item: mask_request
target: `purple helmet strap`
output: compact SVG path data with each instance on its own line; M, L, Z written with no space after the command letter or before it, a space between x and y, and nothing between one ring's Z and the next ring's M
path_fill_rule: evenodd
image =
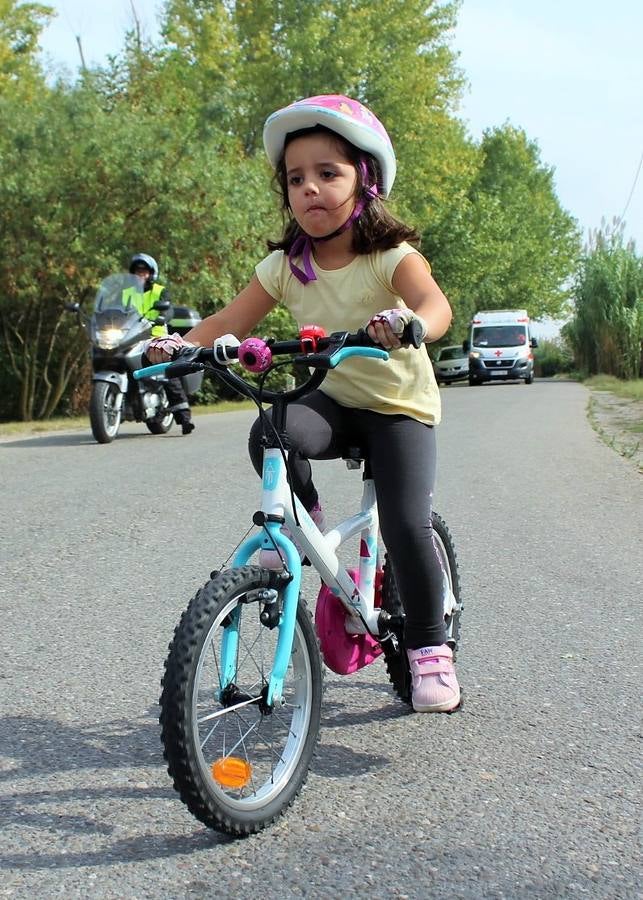
M364 197L358 200L351 214L344 224L328 235L312 238L304 233L299 234L295 239L288 254L289 265L292 273L304 286L311 281L317 280L311 261L312 246L314 242L321 242L330 240L349 229L360 216L368 202L378 197L378 188L376 183L364 189ZM363 186L367 183L368 173L366 163L363 158L358 163ZM301 255L304 266L303 270L295 264L294 258Z

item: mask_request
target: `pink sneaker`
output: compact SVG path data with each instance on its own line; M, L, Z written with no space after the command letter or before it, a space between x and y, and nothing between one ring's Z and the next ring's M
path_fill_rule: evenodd
M425 647L407 651L412 679L412 702L414 710L418 712L448 712L457 708L460 702L460 690L454 667L452 649L446 644L439 646Z
M278 570L282 569L284 564L280 555L275 549L270 550L262 549L259 555L259 565L264 568ZM326 522L323 510L318 502L308 513L321 532L326 530ZM283 525L281 531L286 535L290 536L290 531ZM305 555L296 543L302 563Z

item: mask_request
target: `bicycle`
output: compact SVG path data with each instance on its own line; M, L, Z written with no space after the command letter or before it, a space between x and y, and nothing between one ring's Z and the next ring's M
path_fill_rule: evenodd
M379 551L377 505L368 460L360 448L351 448L344 457L349 468L364 468L361 509L322 534L288 484L287 405L318 387L329 370L351 355L388 359L388 354L363 332L325 335L311 326L301 330L299 340L281 341L248 338L237 348L225 348L227 359L235 358L246 370L261 374L258 388L217 360L215 349L204 348L182 351L177 361L138 370L139 378L163 371L170 378L206 369L262 407L272 403L272 428L265 428L261 506L251 519L258 530L238 544L230 568L212 572L210 580L196 593L181 617L170 644L162 682L160 722L165 759L176 790L192 814L209 827L236 835L255 833L274 821L294 801L306 780L318 737L321 716L323 663L338 674L351 674L383 655L394 692L407 704L411 699L410 673L403 641L403 613L391 561ZM462 607L456 554L446 523L434 512L433 530L444 573L444 605L449 644L456 653ZM264 378L280 364L274 358L283 355L313 371L303 385L280 391L264 390ZM302 561L298 547L322 579L315 612L315 625L301 592ZM360 536L359 565L349 570L340 563L335 551L351 537ZM250 563L260 550L278 550L284 566L278 571ZM402 340L420 346L412 322Z

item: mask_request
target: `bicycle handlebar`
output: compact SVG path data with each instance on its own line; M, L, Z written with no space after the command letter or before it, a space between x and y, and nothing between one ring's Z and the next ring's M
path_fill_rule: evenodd
M213 348L188 348L179 351L174 361L158 364L134 371L133 375L136 380L164 373L167 378L179 377L208 369L234 389L258 403L273 403L279 400L291 402L316 389L323 381L328 371L352 355L386 360L389 356L388 352L370 338L364 328L354 333L344 332L335 332L328 336L319 334L319 329L309 327L301 330L300 339L283 341L270 339L248 338L237 347L225 347L225 354L228 360L236 358L245 369L252 372L267 372L273 366L273 357L281 355L291 355L295 364L302 364L314 370L305 383L291 390L277 391L259 389L231 370L217 358L217 351ZM405 327L401 337L402 345L418 347L422 344L421 327L415 320Z

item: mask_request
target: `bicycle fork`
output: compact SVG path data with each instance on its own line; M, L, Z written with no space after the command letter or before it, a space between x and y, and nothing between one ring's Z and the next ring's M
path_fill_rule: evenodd
M263 488L261 511L255 514L255 524L262 524L262 530L243 541L232 560L232 567L246 566L257 551L277 547L285 560L290 576L283 590L283 600L280 618L277 624L278 635L265 703L271 707L281 702L283 685L292 651L301 583L302 566L298 551L293 542L284 535L281 529L284 519L284 499L289 493L284 460L280 451L267 449L264 455L262 482ZM239 646L239 621L240 611L238 607L224 631L221 650L222 659L220 678L221 691L234 680Z

